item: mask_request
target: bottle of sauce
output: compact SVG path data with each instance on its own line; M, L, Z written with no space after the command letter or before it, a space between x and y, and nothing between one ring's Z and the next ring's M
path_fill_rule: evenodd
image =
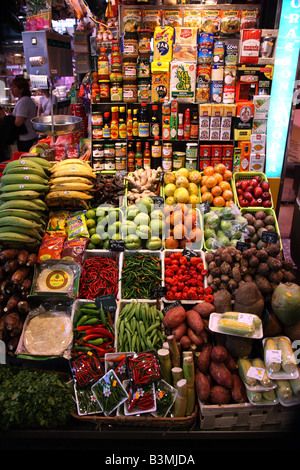
M156 136L154 141L151 147L151 167L152 169L156 169L159 167L161 167L162 159L162 150L161 143L158 136Z
M125 107L123 106L121 106L119 112L119 139L126 139L127 135L126 121L125 118Z
M199 129L198 114L196 110L194 110L192 114L191 125L190 135L190 139L198 139Z
M133 127L132 131L133 135L133 138L138 138L139 125L138 122L138 110L139 109L135 108L133 110Z
M114 43L112 47L111 62L111 73L120 73L122 70L122 64L120 50L119 45L116 43Z
M119 118L118 107L112 107L111 110L112 113L111 118L111 122L110 126L111 130L111 139L118 139L119 135Z
M183 119L183 115L184 114L180 113L178 115L178 123L177 136L178 140L183 140L184 138L184 130Z
M149 127L150 129L149 122L147 105L146 103L142 103L140 108L138 120L138 137L141 138L145 138L149 137Z
M184 140L189 140L190 138L191 124L190 115L190 111L188 108L185 110L184 119L184 124L183 122L184 128Z
M141 142L136 142L135 162L135 168L138 169L143 168L143 154L141 150Z
M150 136L154 138L156 137L154 136L159 136L160 134L160 123L157 114L158 105L153 105L152 108L152 114L150 126Z
M133 135L133 123L132 114L132 110L129 108L127 112L127 139L130 140L132 139Z
M129 142L128 146L127 159L127 171L130 172L134 172L135 170L135 153L133 149L133 145L132 142Z
M143 154L143 165L144 169L147 168L151 168L151 156L149 143L147 140L145 143L145 146Z
M110 112L105 112L104 115L104 119L103 134L103 138L110 139L111 135L110 122Z
M109 74L109 61L108 56L107 56L105 47L101 47L100 50L100 54L98 60L98 73L100 93L100 101L103 102L109 102L110 95Z

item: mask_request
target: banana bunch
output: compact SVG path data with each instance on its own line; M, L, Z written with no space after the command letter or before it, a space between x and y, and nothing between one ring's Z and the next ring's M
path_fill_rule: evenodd
M21 159L9 162L4 168L0 186L0 244L3 246L14 246L18 248L21 244L32 248L37 247L42 239L47 221L48 208L45 202L45 196L49 189L48 183L50 176L49 172L51 164L43 158L34 156L30 157L21 157Z
M88 209L88 201L93 198L94 184L96 180L96 176L88 162L74 158L71 158L54 164L50 171L51 175L48 183L49 187L49 191L44 200L49 207L72 208L76 207L84 209Z

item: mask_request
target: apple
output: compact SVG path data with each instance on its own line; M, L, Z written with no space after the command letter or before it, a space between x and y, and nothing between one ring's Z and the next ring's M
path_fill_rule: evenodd
M254 188L253 194L255 198L256 199L257 199L262 196L263 192L262 188L259 186L258 186Z
M241 182L241 188L244 192L245 191L248 185L248 181L246 180L245 180Z
M257 183L260 183L262 179L260 175L255 175L254 178L255 179L259 182Z
M252 207L256 207L258 204L256 199L254 199L250 202L250 206Z
M249 201L245 199L242 199L240 202L241 207L248 207L249 205Z
M263 192L261 196L263 200L270 200L271 198L271 194L268 192Z
M246 191L244 192L251 192L249 193L253 194L254 187L252 185L248 185L246 188Z
M255 187L254 188L258 186L259 184L258 180L254 178L251 180L251 186Z
M245 192L244 195L244 199L245 199L249 202L251 202L253 200L253 196L252 195L250 192Z
M240 188L241 186L241 181L237 181L236 184L236 188Z
M270 199L266 200L264 200L262 204L264 208L265 207L268 208L272 207L272 203Z
M257 206L261 206L263 202L262 198L258 198L257 201Z
M237 194L239 195L243 195L244 192L243 191L240 187L238 188L237 189Z
M261 189L262 187L263 192L267 192L268 191L270 186L268 182L266 181L262 181L260 185Z

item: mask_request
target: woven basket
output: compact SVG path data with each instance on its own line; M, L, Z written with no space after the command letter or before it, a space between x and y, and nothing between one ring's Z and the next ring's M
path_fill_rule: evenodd
M143 427L159 428L168 429L192 428L195 424L199 414L199 410L197 404L192 415L187 417L178 418L172 417L161 418L150 416L113 416L93 415L80 416L73 412L73 417L80 420L80 421L93 423L97 426L98 425L107 425Z

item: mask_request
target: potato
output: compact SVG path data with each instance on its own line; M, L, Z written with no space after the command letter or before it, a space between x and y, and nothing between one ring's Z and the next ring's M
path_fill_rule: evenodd
M193 310L188 310L186 313L186 317L187 325L194 331L196 335L198 335L202 332L204 328L202 320L200 315L197 311Z
M209 400L211 404L216 404L221 405L230 403L231 399L231 395L230 390L222 386L218 385L214 385L211 389L210 393Z
M182 338L183 334L184 336L187 330L187 325L185 321L180 324L180 325L175 328L172 329L172 334L178 342L181 338Z
M205 318L210 316L209 315L215 311L214 305L208 302L201 302L193 307L193 311L194 310L200 314L200 315Z
M172 329L177 327L186 320L186 312L184 308L180 306L178 307L174 307L167 311L164 317L163 323L166 328Z
M228 355L228 353L225 347L220 345L215 345L217 346L214 346L211 352L211 359L215 362L220 363L225 361Z
M191 340L187 335L183 335L180 339L179 341L183 349L188 349L191 345L192 344Z
M212 343L207 343L202 346L202 348L200 354L197 359L196 363L198 368L202 373L206 373L208 370L211 360Z
M209 368L209 372L211 376L217 383L217 384L229 389L233 387L232 375L231 373L224 363L216 363L212 361L210 364Z
M242 403L247 402L247 395L244 383L242 381L239 376L240 375L234 374L232 374L233 387L231 389L231 396L234 402L237 403Z
M214 307L216 313L223 313L227 311L231 311L232 309L232 303L231 301L232 297L230 292L226 290L223 289L218 291L214 293L214 299L213 303Z
M207 402L210 396L211 388L210 383L208 379L202 372L198 371L197 370L195 377L195 383L196 387L197 395L200 401L205 402Z

